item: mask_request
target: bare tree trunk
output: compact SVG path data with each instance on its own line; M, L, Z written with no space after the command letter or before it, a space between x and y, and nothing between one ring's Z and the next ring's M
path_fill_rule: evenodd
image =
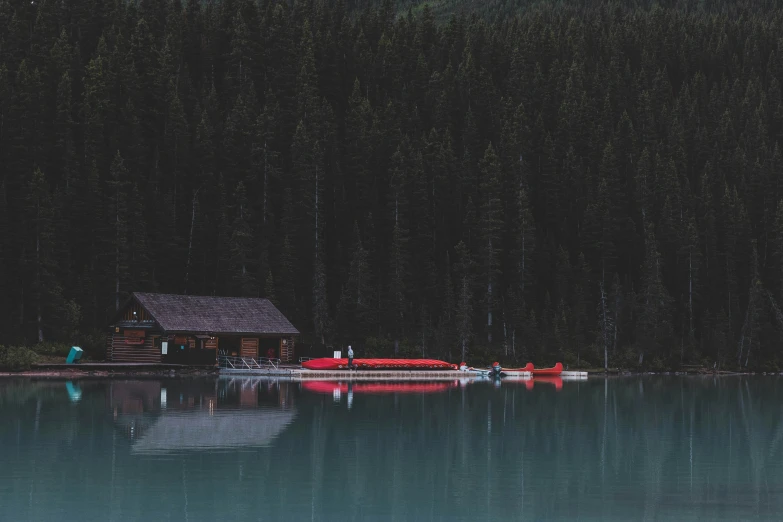
M191 264L191 260L193 245L193 241L195 222L196 216L197 196L199 189L193 192L191 224L189 235L189 241L185 272L184 277L184 293L188 295L189 268Z
M490 238L488 242L487 262L488 266L488 276L487 299L487 340L488 344L492 344L492 298L493 294L492 275L492 242Z
M608 371L608 340L607 329L608 327L607 322L606 299L606 294L604 286L604 281L602 280L600 285L601 301L602 323L602 335L604 354L604 367L605 371Z
M508 355L508 342L507 329L507 325L504 317L503 326L503 337L504 353L507 358Z
M751 294L746 313L745 320L741 330L740 336L740 340L738 350L738 355L737 364L741 366L742 357L744 349L745 338L745 334L747 330L748 320L751 306L752 302L752 296Z
M37 275L36 273L38 290L36 296L37 327L38 335L38 342L43 342L42 315L41 295L42 291L41 278L41 265L40 242L40 207L38 207L37 212L39 215L39 223L36 228L36 257Z
M729 279L727 276L728 303L728 311L729 327L731 332L731 321L732 317L731 316L732 312L731 308L731 291L728 280ZM727 255L726 262L726 268L727 272L726 273L728 276L729 272L729 268L728 257Z
M263 193L262 220L263 224L266 224L267 220L267 212L268 190L268 161L267 142L265 139L264 144L264 170Z
M421 355L423 359L425 356L425 349L427 333L428 333L426 308L422 304L421 323Z
M116 205L115 227L116 227L115 234L115 311L119 310L120 282L120 233L119 198L119 192L116 196Z
M693 257L692 248L689 257L689 329L689 340L693 338L694 334L693 317L693 266L692 259Z

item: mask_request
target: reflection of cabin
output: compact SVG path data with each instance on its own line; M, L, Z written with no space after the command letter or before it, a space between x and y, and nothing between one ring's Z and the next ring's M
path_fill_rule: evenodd
M134 293L117 314L108 342L107 359L114 362L131 362L193 364L208 365L216 363L218 355L230 355L255 358L272 356L288 363L294 359L294 338L300 333L269 300L260 298L241 298L142 293Z
M274 441L296 417L296 410L260 409L249 413L236 410L230 411L175 413L160 416L133 445L132 452L138 454L154 454L187 451L219 450L263 447L270 446Z
M107 405L111 412L115 427L133 442L132 452L142 454L184 451L263 447L271 445L276 437L281 434L297 415L294 397L296 387L294 383L248 378L235 378L227 379L116 380L107 385Z

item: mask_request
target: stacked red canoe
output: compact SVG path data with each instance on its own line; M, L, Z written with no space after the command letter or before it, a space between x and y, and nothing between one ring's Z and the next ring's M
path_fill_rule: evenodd
M534 377L541 376L560 376L563 369L563 365L559 362L557 362L554 367L548 368L542 368L538 369L532 368L531 370ZM527 365L532 367L531 362Z
M438 360L424 359L354 359L353 364L354 368L367 369L392 369L415 370L452 370L457 369L457 365ZM348 369L348 359L344 358L319 358L303 362L301 367L311 370L327 370Z
M546 368L535 368L533 363L528 362L525 367L517 368L503 368L502 370L507 373L514 372L530 372L534 377L539 376L557 376L561 375L563 368L562 363L557 362L554 367Z

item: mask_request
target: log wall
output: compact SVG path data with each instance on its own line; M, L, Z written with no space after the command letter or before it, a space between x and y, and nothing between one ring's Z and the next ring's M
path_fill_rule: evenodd
M119 333L112 334L110 343L107 355L107 359L113 362L159 363L162 363L160 349L154 346L153 338L149 335L143 338L143 342L139 344L137 336L126 337L125 332L121 329Z

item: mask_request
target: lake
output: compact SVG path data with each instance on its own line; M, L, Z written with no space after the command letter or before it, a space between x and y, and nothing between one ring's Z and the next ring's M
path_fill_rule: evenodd
M491 382L422 384L360 383L349 386L331 382L297 383L246 378L138 380L0 380L0 504L4 521L308 521L643 520L780 520L783 512L783 379L776 377L685 377L645 376L558 382Z

